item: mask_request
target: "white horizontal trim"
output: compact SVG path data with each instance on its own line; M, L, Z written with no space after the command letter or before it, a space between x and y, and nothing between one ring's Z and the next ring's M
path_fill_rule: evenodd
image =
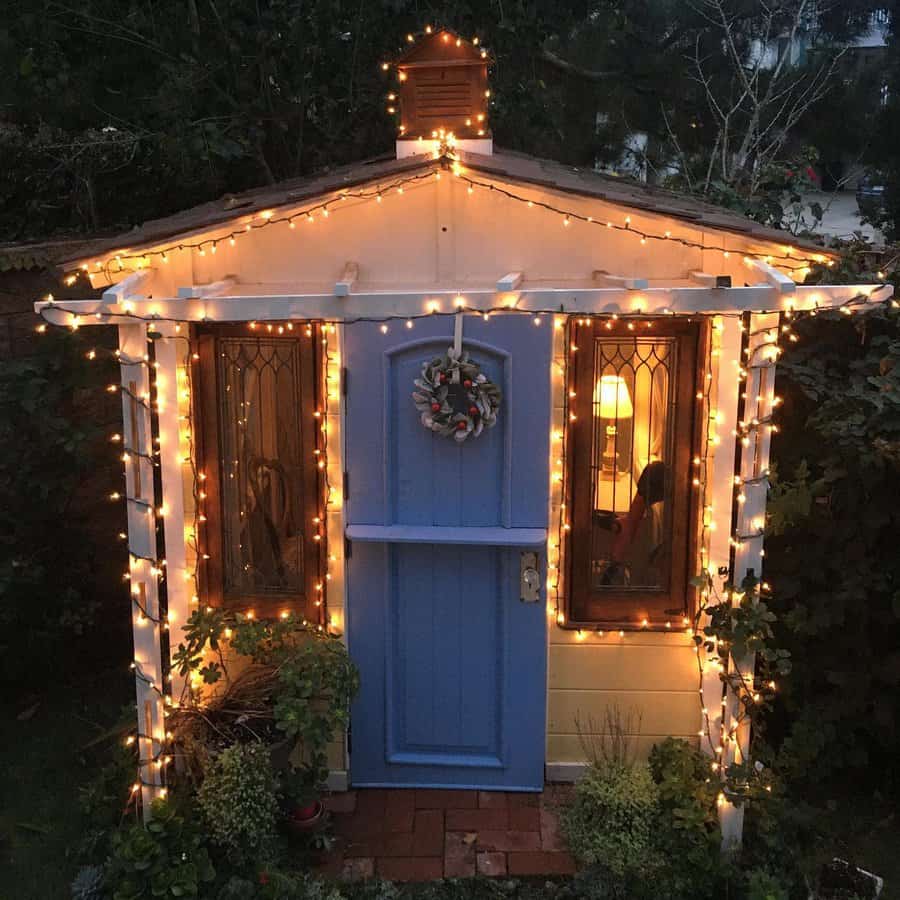
M331 770L326 780L326 786L329 791L334 792L346 792L349 788L349 776L347 770Z
M462 295L467 309L483 312L515 308L520 311L545 314L649 314L800 310L838 306L864 293L872 303L887 300L894 294L892 285L869 285L797 286L796 292L786 297L770 285L731 288L679 287L635 291L618 288L587 288L535 287L500 295L492 289L419 291L358 292L339 299L329 294L266 294L183 299L173 298L151 299L132 297L111 302L105 299L36 302L35 311L54 324L71 325L76 314L80 325L136 322L140 317L199 322L210 321L235 322L322 319L338 321L361 319L384 319L426 315L433 309L443 315L457 312L453 302Z
M543 546L547 541L548 529L538 528L469 527L416 526L394 525L390 526L357 524L346 526L346 535L351 541L370 542L508 546L529 547Z
M573 783L582 778L588 768L588 764L580 762L549 762L545 764L545 781L548 783Z

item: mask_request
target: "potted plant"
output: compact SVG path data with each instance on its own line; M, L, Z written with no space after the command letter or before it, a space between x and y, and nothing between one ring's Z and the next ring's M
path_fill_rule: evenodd
M323 822L325 809L320 797L321 787L328 773L309 765L296 767L290 766L281 775L281 791L285 825L291 833L306 834L319 828Z

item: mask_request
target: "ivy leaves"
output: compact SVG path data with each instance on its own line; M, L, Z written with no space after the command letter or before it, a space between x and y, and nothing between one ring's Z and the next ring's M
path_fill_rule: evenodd
M710 574L704 573L691 579L691 584L698 589L702 601L695 616L694 641L698 649L702 646L706 655L705 665L718 666L719 677L729 694L737 699L739 707L730 726L732 737L742 722L751 725L751 741L758 742L764 722L763 713L770 709L776 694L776 678L790 674L792 664L791 652L775 645L774 627L778 619L763 596L766 589L760 579L748 574L738 587L727 581L718 592ZM747 760L713 769L720 772L722 789L733 803L741 803L754 796L762 796L771 789L768 770L760 763ZM710 704L712 699L704 696L704 703Z
M184 638L173 655L174 665L183 677L195 675L206 685L232 684L228 660L236 654L268 673L269 685L266 690L271 721L284 738L298 743L307 780L317 787L327 778L327 746L334 736L349 725L350 704L359 687L358 672L341 641L318 627L291 617L274 620L259 620L218 608L203 607L194 611L183 628ZM199 698L192 696L192 703L200 703Z
M780 698L776 716L769 716L769 736L779 748L779 765L792 779L822 781L838 771L883 759L889 765L900 744L900 718L896 705L883 700L900 686L900 665L895 654L900 641L900 562L895 549L900 523L900 349L897 311L880 305L854 317L822 312L793 326L800 340L788 345L779 365L779 391L785 399L780 431L771 448L779 469L770 494L766 573L776 589L768 604L779 617L773 625L779 643L792 651L792 673ZM864 280L855 270L847 276Z

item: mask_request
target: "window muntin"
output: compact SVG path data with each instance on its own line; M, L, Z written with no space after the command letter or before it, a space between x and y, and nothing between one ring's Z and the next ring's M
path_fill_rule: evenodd
M574 417L569 427L567 500L573 522L568 541L568 624L634 624L646 618L674 617L686 609L689 555L694 547L696 515L689 490L694 439L693 412L696 402L699 324L682 321L651 321L593 320L579 325L576 319L570 325L571 354L569 372L570 411Z

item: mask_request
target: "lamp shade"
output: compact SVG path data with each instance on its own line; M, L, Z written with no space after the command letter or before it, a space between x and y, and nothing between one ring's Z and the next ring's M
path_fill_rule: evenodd
M627 384L623 377L616 375L602 375L596 386L595 395L595 410L599 406L598 417L606 419L624 419L633 417L633 407Z

